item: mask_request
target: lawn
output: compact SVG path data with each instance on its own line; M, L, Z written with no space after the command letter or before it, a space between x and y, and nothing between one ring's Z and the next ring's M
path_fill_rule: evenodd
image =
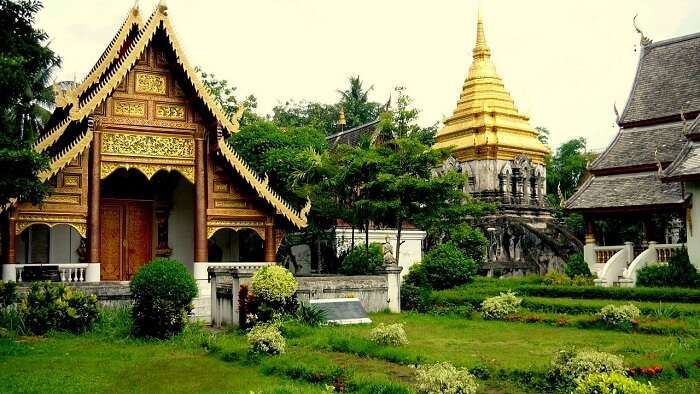
M245 337L235 332L225 332L193 327L180 337L168 341L152 342L126 338L122 331L105 329L105 323L91 333L82 335L52 334L45 337L7 337L0 339L0 392L148 392L321 393L325 385L339 379L345 383L349 391L378 393L377 386L394 384L394 389L411 386L413 376L411 364L442 361L469 368L480 376L481 393L529 393L538 392L529 383L543 376L553 354L562 347L591 348L624 355L627 368L663 364L664 372L652 381L666 393L685 393L700 392L700 344L695 331L683 336L648 335L606 330L557 327L539 323L484 321L477 316L471 318L406 313L395 315L379 313L371 316L375 323L402 322L411 343L399 348L378 346L366 339L371 326L338 326L311 328L296 323L286 324L283 330L289 345L287 353L280 356L252 357L247 354Z

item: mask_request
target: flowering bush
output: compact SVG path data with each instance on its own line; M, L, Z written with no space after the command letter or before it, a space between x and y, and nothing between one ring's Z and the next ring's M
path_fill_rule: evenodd
M478 386L474 376L466 369L456 368L449 363L444 362L431 365L422 365L417 368L416 373L416 391L421 394L472 394L476 393Z
M636 381L617 372L610 373L594 373L582 378L576 379L576 385L575 394L654 394L658 391L650 384L644 384Z
M610 304L603 307L597 315L605 323L612 326L621 326L630 325L640 317L640 310L632 304L618 306Z
M593 373L615 372L620 373L624 373L623 357L603 352L591 351L560 350L551 363L549 374L550 379L564 386L571 385L576 379L583 378Z
M522 302L522 298L517 297L516 294L509 290L507 293L502 293L498 296L488 298L483 301L481 305L481 312L484 319L491 320L497 320L504 319L506 316L517 312L519 307Z
M408 344L408 340L404 329L403 324L399 323L387 325L380 323L379 325L370 331L370 340L378 344L385 345L399 346Z
M49 282L34 282L31 287L26 297L19 306L19 310L24 322L31 332L35 334L43 334L50 330L63 330L75 332L83 331L91 326L97 318L98 314L97 305L97 299L95 295L87 295L81 291L74 290L62 283L56 284Z
M560 273L556 272L550 272L545 275L543 280L544 284L549 285L570 285L571 281L570 277L565 274Z
M278 326L275 324L261 324L252 328L247 335L247 339L250 352L255 353L282 354L285 352L286 342L280 331Z
M628 376L645 375L643 376L653 377L663 372L663 366L658 364L648 367L640 367L628 368L626 372Z
M269 265L258 271L253 275L251 287L254 295L264 301L273 302L283 302L291 298L296 292L298 288L298 282L290 272L281 266L273 265Z

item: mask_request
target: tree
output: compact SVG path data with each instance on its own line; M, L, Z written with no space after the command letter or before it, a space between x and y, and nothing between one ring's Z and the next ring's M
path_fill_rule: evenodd
M322 131L327 134L331 134L338 131L337 123L339 118L340 108L338 105L325 104L314 102L309 102L304 100L298 101L290 100L283 104L279 104L273 107L272 121L277 125L281 127L308 127Z
M559 189L564 198L570 197L574 192L579 182L587 170L588 163L594 159L594 155L586 150L586 140L583 138L577 138L568 141L559 146L556 151L554 156L550 157L546 162L547 176L547 188L550 192L549 198L554 204L558 206L560 201L558 194Z
M235 115L241 104L245 109L239 121L241 126L251 124L258 120L263 119L254 112L257 108L257 98L251 94L241 100L235 94L237 87L231 86L227 80L219 79L213 74L204 72L198 67L194 70L199 73L201 78L202 82L216 102L221 106L227 116L232 117Z
M38 173L49 166L46 157L33 151L31 144L48 118L48 111L42 106L49 106L53 101L53 94L49 86L53 69L60 65L60 59L46 44L48 37L46 33L33 27L35 15L42 7L41 2L34 0L22 0L18 1L0 0L0 166L4 172L0 180L0 206L4 206L13 199L38 203L43 199L49 190L47 185L39 180Z
M550 132L547 128L543 127L535 127L535 128L538 132L539 133L537 137L539 141L546 145L548 145L549 141Z
M366 91L363 87L363 83L358 75L349 77L349 87L344 90L337 90L341 97L340 104L344 110L347 124L346 127L351 128L359 126L375 120L378 116L381 109L381 104L374 102L370 102L368 96L374 86L370 86Z

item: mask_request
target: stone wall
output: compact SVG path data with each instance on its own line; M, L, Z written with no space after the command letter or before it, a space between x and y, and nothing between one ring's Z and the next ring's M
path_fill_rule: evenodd
M129 288L129 284L125 282L98 282L96 283L71 283L70 287L84 292L89 295L93 294L97 296L99 306L103 308L116 308L132 305L132 297ZM18 285L18 293L20 297L24 297L32 285L28 283L23 283Z
M298 277L299 284L298 297L300 301L308 301L312 299L347 298L355 297L359 298L364 308L369 312L376 312L385 310L389 308L388 301L389 300L387 278L385 275L376 275L372 276L320 276Z

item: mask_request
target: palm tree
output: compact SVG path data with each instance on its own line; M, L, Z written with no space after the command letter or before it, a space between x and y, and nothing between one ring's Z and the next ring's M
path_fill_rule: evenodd
M362 82L359 76L350 76L349 81L350 85L348 89L344 90L337 90L341 97L340 104L345 112L348 128L355 127L375 120L379 113L380 103L370 102L368 96L373 89L373 85L365 90Z

